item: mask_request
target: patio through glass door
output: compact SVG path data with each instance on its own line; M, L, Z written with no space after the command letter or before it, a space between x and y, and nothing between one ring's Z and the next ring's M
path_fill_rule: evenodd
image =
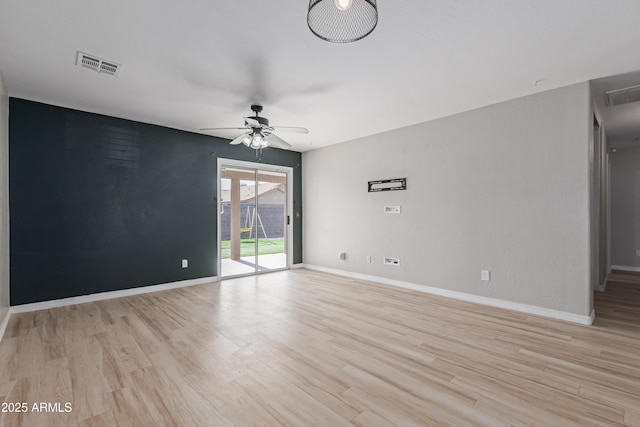
M222 163L219 167L219 231L220 277L240 276L288 268L288 228L289 223L288 206L288 173L283 171L254 168Z

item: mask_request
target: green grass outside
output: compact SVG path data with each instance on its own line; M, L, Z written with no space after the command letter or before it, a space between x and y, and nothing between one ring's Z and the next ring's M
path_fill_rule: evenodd
M284 253L284 238L280 238L276 239L258 239L258 255L262 255ZM241 257L249 256L253 256L255 251L255 239L241 239ZM230 240L225 240L221 242L221 255L222 259L230 258Z

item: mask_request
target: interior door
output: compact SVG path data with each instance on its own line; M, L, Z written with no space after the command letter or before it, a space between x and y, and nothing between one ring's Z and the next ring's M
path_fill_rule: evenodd
M289 217L288 204L289 195L288 182L289 172L261 167L247 167L244 162L232 162L219 164L219 193L220 197L218 222L219 226L219 265L220 277L225 278L288 268Z

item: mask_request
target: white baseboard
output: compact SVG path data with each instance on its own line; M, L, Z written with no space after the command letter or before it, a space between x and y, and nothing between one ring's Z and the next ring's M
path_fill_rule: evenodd
M62 307L72 305L98 301L128 296L155 292L213 282L218 281L216 276L202 278L192 279L155 285L144 286L121 290L98 293L74 297L33 303L11 306L10 313L20 313Z
M616 265L612 265L611 268L611 270L617 270L635 272L640 272L640 267L632 266L626 266Z
M291 269L300 269L304 267L304 264L303 263L300 263L296 264L292 264L290 268Z
M418 284L379 277L313 265L308 264L304 264L304 268L372 282L404 288L479 304L521 312L585 325L591 325L595 318L595 310L589 315L582 315L536 306L486 297Z
M9 307L6 312L4 316L4 317L0 323L0 343L3 337L10 318L11 316L11 308Z
M610 267L606 276L604 280L600 285L596 286L595 290L599 292L605 292L609 276L611 274L612 270L612 268Z

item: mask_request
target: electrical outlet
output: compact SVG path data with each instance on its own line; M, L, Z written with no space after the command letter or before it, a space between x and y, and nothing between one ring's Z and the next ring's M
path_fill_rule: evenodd
M639 256L640 258L640 250L636 250L636 256Z
M346 258L346 253L344 252L340 252L338 255L340 260L345 260Z
M182 268L188 268L188 261L187 259L183 259L182 262Z
M484 281L490 281L490 271L488 270L481 270L481 280Z
M396 266L400 266L400 261L398 258L384 257L383 260L383 264L386 265Z
M366 259L367 263L371 263L372 262L372 258L371 256L367 256Z

